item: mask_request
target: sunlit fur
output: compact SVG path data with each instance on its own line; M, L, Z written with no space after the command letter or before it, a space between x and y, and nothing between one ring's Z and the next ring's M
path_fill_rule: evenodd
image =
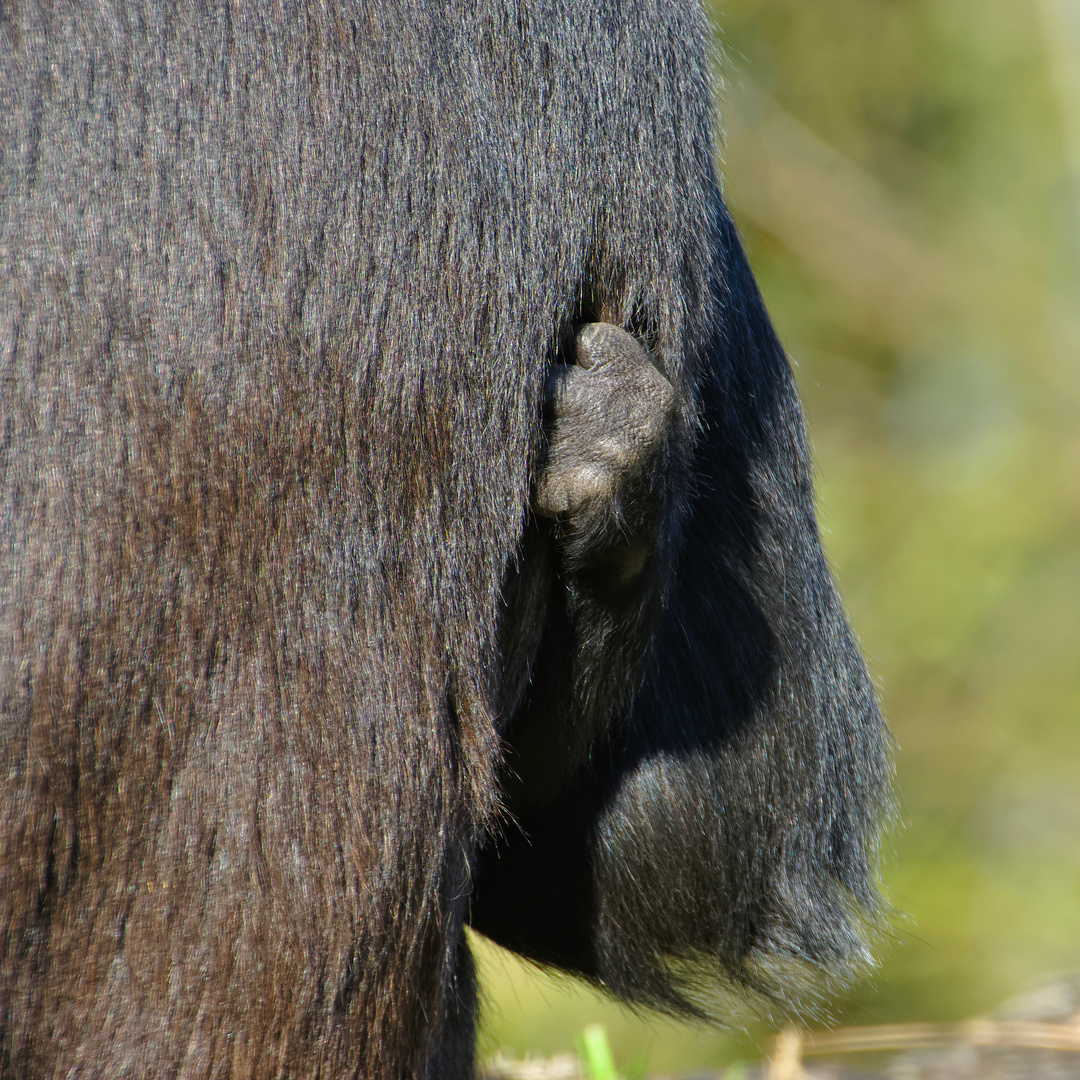
M694 2L347 2L308 6L31 2L0 7L0 1076L467 1077L472 1066L474 995L465 921L535 958L578 972L633 1002L699 1009L711 987L734 983L783 1000L789 972L843 971L865 958L861 924L874 913L873 844L887 773L883 726L818 545L797 395L717 190L706 20ZM544 379L588 320L630 329L671 382L677 399L663 451L599 525L536 519L529 505L543 456ZM599 572L622 514L648 537L649 559L633 589L610 589Z

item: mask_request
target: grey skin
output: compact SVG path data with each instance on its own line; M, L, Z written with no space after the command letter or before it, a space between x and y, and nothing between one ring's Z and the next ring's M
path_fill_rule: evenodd
M545 410L548 420L546 455L533 498L533 508L538 517L557 520L566 535L592 538L587 546L608 571L615 585L628 585L639 576L655 546L655 531L659 515L654 481L670 434L677 404L675 390L642 345L630 333L610 323L596 322L582 325L575 337L575 363L554 365L545 382Z
M576 363L555 366L546 380L545 403L553 417L546 466L538 481L533 505L537 515L550 518L579 516L597 508L600 500L610 506L618 503L619 488L624 479L648 469L658 456L672 416L676 397L672 385L633 336L611 323L587 323L576 333Z

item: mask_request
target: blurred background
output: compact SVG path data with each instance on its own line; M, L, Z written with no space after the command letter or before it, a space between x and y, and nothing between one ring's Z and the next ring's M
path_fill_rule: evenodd
M724 186L770 311L795 367L816 457L818 504L826 548L895 735L902 824L888 845L883 875L892 903L904 913L875 978L835 1004L839 1023L955 1020L988 1011L1008 996L1080 966L1080 102L1080 1L1066 0L725 0L711 8L721 58ZM604 1023L620 1068L659 1070L714 1066L757 1056L772 1034L761 1023L724 1033L630 1015L571 980L546 977L476 938L485 997L483 1053L544 1054L570 1049L585 1024Z

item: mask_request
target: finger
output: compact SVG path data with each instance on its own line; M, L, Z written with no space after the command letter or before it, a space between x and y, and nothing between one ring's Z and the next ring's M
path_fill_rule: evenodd
M614 324L603 322L585 323L578 331L576 337L576 364L580 367L589 369L620 360L650 363L648 355L636 339L630 334Z

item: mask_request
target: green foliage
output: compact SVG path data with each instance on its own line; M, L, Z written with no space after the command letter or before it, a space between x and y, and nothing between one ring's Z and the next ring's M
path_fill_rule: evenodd
M597 1023L586 1025L580 1036L580 1052L589 1080L619 1080L619 1075L616 1069L613 1055L604 1026Z
M712 12L722 32L725 191L799 381L815 450L823 535L854 625L869 658L896 741L903 823L882 873L900 919L876 980L837 1005L844 1022L956 1019L982 1011L1040 977L1080 966L1080 154L1080 22L1065 0L831 0L726 0ZM753 1036L707 1033L629 1016L576 988L534 997L535 977L481 956L500 1043L544 1050L569 1045L584 1016L602 1018L618 1054L647 1048L652 1069L700 1066L758 1057Z
M950 1019L977 1012L1042 974L1079 965L1080 792L1080 496L1078 263L1080 177L1071 171L1067 133L1080 115L1080 100L1055 75L1055 64L1080 70L1080 33L1062 34L1060 0L937 3L849 0L823 5L746 2L726 4L722 17L728 70L728 191L768 301L794 360L816 449L821 520L842 591L871 662L898 745L898 784L906 822L885 875L897 907L908 913L875 986L859 990L843 1007L845 1020ZM764 175L785 199L757 195Z

